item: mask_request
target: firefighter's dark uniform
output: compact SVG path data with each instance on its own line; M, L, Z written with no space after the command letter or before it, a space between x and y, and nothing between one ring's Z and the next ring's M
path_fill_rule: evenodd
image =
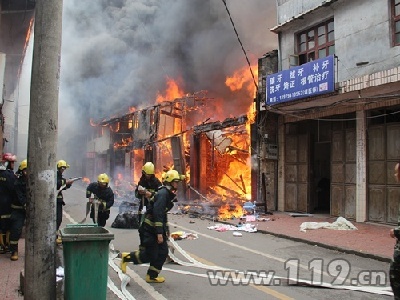
M400 300L400 204L399 206L399 210L398 225L399 226L394 229L394 233L396 238L396 243L394 249L393 261L392 262L391 261L389 274L390 278L390 282L394 295L394 299L396 300Z
M103 227L106 225L106 221L110 215L110 209L114 203L114 193L112 189L108 186L103 188L100 186L98 182L93 182L88 185L86 192L86 198L91 198L92 193L100 202L98 210L98 217L97 224ZM90 216L95 224L94 205L92 205L90 215Z
M168 255L168 251L167 238L169 234L168 226L167 213L174 205L174 199L176 198L176 194L172 192L165 186L161 186L155 195L154 200L149 202L149 208L146 212L144 221L139 229L140 243L139 250L130 253L130 256L124 261L131 261L135 264L150 263L150 266L147 273L151 279L157 278ZM163 234L163 243L159 244L157 242L157 234Z
M65 203L63 199L63 190L69 189L71 186L71 184L66 184L66 180L61 173L58 169L57 174L57 190L59 190L63 185L67 185L58 193L57 197L56 212L56 222L57 232L62 222L62 215L63 207Z
M152 176L148 179L146 177L143 173L138 183L138 186L135 191L135 197L141 200L139 204L138 212L141 213L143 209L144 205L145 206L147 211L149 200L143 195L139 194L139 192L138 187L141 186L145 188L147 190L152 193L152 197L154 196L156 191L162 186L162 184L154 175Z
M11 219L10 242L10 249L11 253L18 252L18 242L20 238L22 233L22 229L24 225L26 216L26 210L25 208L27 196L27 190L26 186L27 182L26 180L26 176L22 175L15 181L15 189L16 195L13 200L11 206L12 211L11 212Z
M4 253L8 251L9 237L10 224L11 210L11 205L12 201L15 196L15 182L17 177L12 170L8 169L4 170L0 170L0 232L1 236L0 240L1 246L0 252Z

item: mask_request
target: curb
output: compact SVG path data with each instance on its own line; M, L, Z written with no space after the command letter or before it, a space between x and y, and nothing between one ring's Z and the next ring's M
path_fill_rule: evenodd
M377 255L369 253L366 253L342 247L325 244L320 242L312 241L287 235L268 231L260 229L257 232L264 234L269 234L278 237L288 239L299 242L305 243L311 245L315 245L320 247L345 253L349 254L353 254L362 257L369 258L380 261L385 262L391 262L392 260L391 258L384 256Z
M352 254L362 257L367 258L373 259L379 261L391 263L392 259L393 258L384 256L368 253L366 253L352 249L331 245L315 241L311 241L309 240L291 236L285 234L277 233L269 231L262 229L257 229L257 233L267 234L272 235L277 237L291 240L315 246L318 246L326 249L338 251L343 253ZM219 222L223 223L236 226L236 224L232 224L231 222L223 221Z

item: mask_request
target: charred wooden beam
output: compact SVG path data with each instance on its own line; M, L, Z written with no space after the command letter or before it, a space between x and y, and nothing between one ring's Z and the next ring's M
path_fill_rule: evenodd
M239 185L226 173L224 173L240 190L245 194L246 194L246 192L245 188L243 188ZM242 177L241 180L242 178L242 184L244 184L243 181Z
M162 114L167 115L172 117L175 118L182 119L182 116L175 113L169 112L162 110L161 109L160 114Z
M195 135L206 132L214 130L218 130L223 129L229 127L237 126L245 124L248 120L246 115L244 115L237 118L229 118L225 120L222 122L215 122L202 124L195 126L194 127L194 133Z

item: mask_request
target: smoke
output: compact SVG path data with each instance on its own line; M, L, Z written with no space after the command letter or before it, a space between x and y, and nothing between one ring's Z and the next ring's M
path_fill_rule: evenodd
M70 143L69 137L89 127L89 118L99 120L125 114L132 105L138 108L154 105L157 93L165 91L167 78L181 79L185 93L192 93L202 90L208 91L208 97L225 100L217 104L225 113L227 117L245 113L252 100L244 91L231 92L225 84L226 76L232 76L234 71L246 66L246 60L226 11L223 1L217 0L109 0L90 1L70 0L64 2L63 19L63 30L59 116L60 136L68 136L59 140ZM276 37L268 30L276 24L275 0L227 0L227 5L242 43L252 64L257 65L257 59L267 52L276 48ZM255 85L252 80L248 84Z

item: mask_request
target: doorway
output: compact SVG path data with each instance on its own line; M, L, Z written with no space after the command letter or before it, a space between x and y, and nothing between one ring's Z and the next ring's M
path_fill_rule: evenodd
M326 214L330 214L330 189L331 181L330 176L331 172L330 167L330 160L331 142L316 142L314 145L314 153L312 161L312 172L313 176L312 181L313 186L312 190L313 202L313 207L314 213Z

